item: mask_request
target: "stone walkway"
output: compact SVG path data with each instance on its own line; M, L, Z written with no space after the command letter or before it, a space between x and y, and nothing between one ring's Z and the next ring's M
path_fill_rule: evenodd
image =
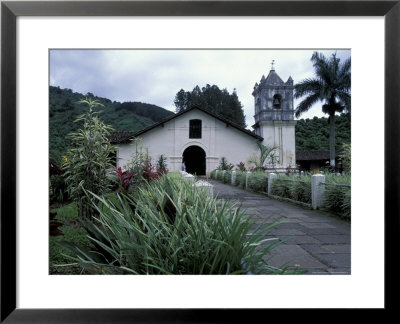
M349 223L329 215L321 211L316 211L285 202L269 198L264 195L243 190L233 186L227 185L211 179L206 180L214 185L214 195L219 199L229 199L239 201L243 207L256 223L272 223L277 220L285 222L273 228L267 237L276 237L284 242L272 250L272 254L268 258L268 265L279 267L285 264L307 270L307 274L317 275L322 274L351 274L351 227Z

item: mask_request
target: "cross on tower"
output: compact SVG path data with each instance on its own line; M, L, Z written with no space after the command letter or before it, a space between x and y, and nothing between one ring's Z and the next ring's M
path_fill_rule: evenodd
M275 70L274 69L275 60L272 60L271 65L271 70Z

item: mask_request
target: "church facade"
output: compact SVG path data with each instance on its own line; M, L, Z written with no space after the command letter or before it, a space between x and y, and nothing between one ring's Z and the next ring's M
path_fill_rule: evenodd
M258 153L256 145L257 140L265 144L277 146L278 158L276 168L295 167L295 143L294 132L295 122L293 118L293 81L290 77L285 84L272 68L266 79L263 75L259 85L254 86L255 108L255 118L254 133L239 126L198 106L191 107L176 114L137 133L125 132L114 132L110 141L118 146L117 157L117 167L124 167L131 159L136 150L135 138L140 138L140 145L148 149L149 154L155 161L161 155L167 158L167 166L170 171L181 170L183 160L185 163L187 172L199 175L205 175L217 168L222 157L226 158L228 162L235 165L241 162L246 163L250 157Z

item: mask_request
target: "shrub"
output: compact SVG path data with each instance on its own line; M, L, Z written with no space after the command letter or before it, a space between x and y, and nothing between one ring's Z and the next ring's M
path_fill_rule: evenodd
M68 200L68 196L67 187L64 177L61 175L51 175L50 178L51 191L50 194L50 202L63 202Z
M236 165L237 169L238 170L244 172L246 171L246 168L244 163L242 162L240 162L240 163Z
M76 253L75 261L84 268L106 274L110 273L115 274L244 274L250 271L256 274L282 273L282 270L268 266L264 258L276 244L265 242L265 234L272 227L255 226L239 207L228 201L217 204L216 200L208 197L207 193L197 189L188 182L178 178L172 179L166 175L155 181L141 186L134 196L121 195L113 199L102 197L97 197L103 206L97 205L99 216L94 228L103 241L102 245L108 257L98 251L82 251L70 245L68 247ZM91 236L90 240L100 242L98 238Z
M342 217L348 220L352 219L351 218L351 190L348 190L345 194L342 205Z
M230 163L228 163L227 159L224 157L222 157L220 161L220 163L218 167L218 169L222 170L226 170L229 171L233 169L234 165Z
M254 191L259 192L267 192L268 188L268 174L264 172L252 172L248 179L248 188Z
M78 218L78 211L75 203L71 203L53 211L57 213L55 220L63 223L64 225L59 228L64 236L49 236L49 274L78 274L81 272L81 268L77 265L61 266L57 266L57 265L70 263L71 259L69 259L75 255L71 251L57 244L61 241L81 245L89 245L90 241L87 237L87 233L83 228L76 225Z
M227 170L224 174L223 182L225 183L229 183L230 185L231 181L232 173L228 171Z
M260 171L264 170L267 164L268 164L274 167L276 163L279 163L278 159L276 155L276 151L278 148L278 146L274 146L266 145L262 144L260 141L256 141L256 147L258 151L255 155L254 153L248 160L248 164L253 165L254 170L259 171Z
M272 186L271 191L272 195L280 196L281 197L286 198L290 198L289 185L289 183L288 182L278 178L274 180Z
M218 180L223 182L224 179L223 178L224 173L223 170L219 170L218 172L217 179Z
M278 196L291 199L297 201L310 204L311 202L311 177L308 175L302 176L300 177L296 175L279 175L277 179L273 183L271 190L271 194Z
M157 164L156 163L157 172L162 173L166 173L168 172L167 165L166 160L167 162L167 157L166 157L162 154L158 157Z
M210 178L212 179L216 179L216 170L212 170L210 174Z
M113 169L112 156L116 149L110 143L109 136L111 128L103 123L98 117L98 113L93 111L94 107L103 105L100 102L87 99L78 102L88 104L89 108L87 113L77 118L76 122L82 122L84 127L69 136L75 146L69 150L68 155L62 166L65 171L65 179L69 196L75 201L78 207L79 215L82 218L88 218L93 214L92 204L94 197L88 197L85 192L91 192L97 195L100 195L110 190L112 185L108 174L108 170Z
M136 187L145 182L151 181L160 177L162 174L167 172L165 161L166 159L162 154L157 161L157 169L152 163L152 159L148 153L148 149L139 144L141 140L140 138L135 138L135 152L132 156L131 160L127 162L126 167L125 173L129 175L128 183L126 184L130 191L135 190Z
M325 186L323 207L328 209L343 218L350 219L351 203L350 205L351 197L351 191L349 187L339 186L332 184L327 184Z
M296 201L307 203L311 204L311 182L309 181L304 181L300 180L298 181L294 181L289 183L289 190L290 198Z
M236 173L235 186L238 186L242 188L245 188L246 178L246 172L242 172L238 171Z
M342 146L343 151L340 155L340 161L342 162L344 170L347 172L351 172L351 144L344 143Z

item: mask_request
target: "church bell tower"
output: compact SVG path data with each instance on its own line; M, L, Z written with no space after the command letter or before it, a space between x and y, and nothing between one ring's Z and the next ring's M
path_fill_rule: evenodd
M271 68L267 77L263 75L259 84L256 83L252 94L255 99L255 124L253 127L257 135L263 137L263 144L270 146L277 146L276 154L277 160L274 165L277 169L291 167L296 167L295 146L295 130L296 120L294 120L294 104L293 93L294 89L293 80L290 76L285 84L276 72L274 66L274 61L272 61Z

